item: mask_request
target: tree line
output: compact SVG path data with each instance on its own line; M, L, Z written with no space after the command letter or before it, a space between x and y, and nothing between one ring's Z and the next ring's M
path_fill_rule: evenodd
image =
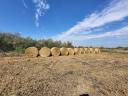
M25 37L27 38L21 36L19 33L11 34L13 33L0 33L0 51L5 51L3 52L11 51L24 52L24 51L27 47L31 47L34 46L38 48L45 47L50 47L48 48L57 47L72 47L70 48L74 47L72 43L71 42L67 42L55 41L51 39L44 40L46 39L39 40L35 40L29 37Z

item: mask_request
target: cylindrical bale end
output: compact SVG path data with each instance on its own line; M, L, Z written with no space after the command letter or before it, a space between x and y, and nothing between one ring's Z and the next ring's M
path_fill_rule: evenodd
M60 48L54 47L52 49L51 47L51 52L52 56L59 56L60 54Z
M61 49L60 47L60 52L61 56L67 56L68 54L68 49L64 47L62 47Z
M78 48L74 48L74 51L75 55L79 55L80 53L80 49Z
M99 50L98 53L101 53L101 49L99 48L97 49Z
M49 57L51 53L50 49L46 47L44 47L40 49L39 53L41 57Z
M95 55L96 54L100 53L100 49L99 48L95 48L94 51Z
M73 48L68 48L68 51L69 55L74 55L74 53L75 53Z
M84 54L87 54L88 52L88 48L84 48Z
M88 50L89 53L94 53L94 48L89 48L89 52Z
M29 47L25 50L25 54L26 56L31 58L32 57L37 57L38 55L38 49L35 47Z
M84 48L80 48L80 53L83 54L84 54Z

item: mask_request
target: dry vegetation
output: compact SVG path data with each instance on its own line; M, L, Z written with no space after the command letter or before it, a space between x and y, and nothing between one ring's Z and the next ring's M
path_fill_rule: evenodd
M100 54L86 54L70 56L49 57L41 58L43 57L33 58L27 58L23 56L19 57L1 57L0 60L0 96L80 96L80 94L89 94L89 96L127 96L128 92L128 54L116 53L102 53Z
M44 47L40 49L39 53L41 57L49 57L51 53L50 50L50 48Z
M38 55L38 49L35 47L30 47L25 50L25 54L29 57L37 57Z

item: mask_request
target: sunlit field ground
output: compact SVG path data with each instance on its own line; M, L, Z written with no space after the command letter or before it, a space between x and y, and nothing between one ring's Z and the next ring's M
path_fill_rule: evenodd
M49 57L44 58L40 57L36 58L27 58L23 56L15 56L11 57L7 56L3 57L1 55L0 60L0 96L79 96L82 94L87 94L90 96L127 96L128 94L128 53L117 52L113 51L115 52L103 52L100 54L89 54L69 56Z

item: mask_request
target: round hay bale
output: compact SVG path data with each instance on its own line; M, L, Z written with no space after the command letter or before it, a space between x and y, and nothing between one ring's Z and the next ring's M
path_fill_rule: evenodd
M41 57L49 57L51 52L50 53L50 49L46 47L44 47L40 49L39 53Z
M35 47L30 47L25 50L25 54L26 56L31 58L32 57L37 57L38 55L38 49Z
M88 52L88 48L84 48L84 54L87 54Z
M89 48L89 52L88 50L89 53L94 53L94 48Z
M74 55L74 49L72 48L68 48L68 51L69 55Z
M52 57L53 56L59 56L60 54L60 49L56 47L53 47L51 50Z
M97 53L101 53L101 49L99 48L98 47L99 52Z
M75 55L79 55L80 53L80 49L78 48L74 48L74 51Z
M67 56L68 54L68 49L64 47L60 48L61 57L62 56Z
M95 55L96 54L100 53L100 49L99 48L95 48L94 51Z
M80 53L83 54L84 54L84 48L80 48Z

